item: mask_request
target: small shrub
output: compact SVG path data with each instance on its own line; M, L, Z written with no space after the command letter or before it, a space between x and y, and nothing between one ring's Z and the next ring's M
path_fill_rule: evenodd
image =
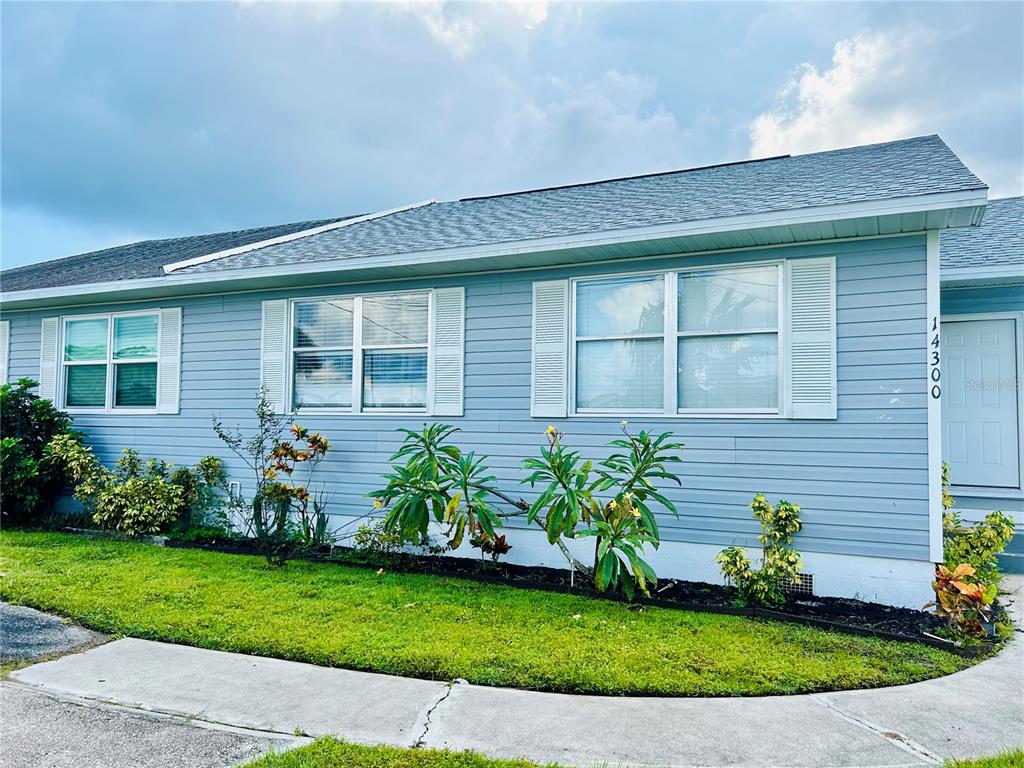
M971 565L964 563L951 569L944 565L939 565L936 572L936 578L932 585L937 597L936 601L926 604L924 608L935 607L936 614L946 619L950 634L956 639L982 638L988 635L983 624L990 622L992 617L992 607L997 591L997 585L991 585L987 588L975 581L976 571Z
M785 602L784 585L798 578L802 567L800 554L792 546L792 537L801 530L802 525L799 515L800 507L782 499L773 507L763 494L757 494L749 506L753 511L753 516L761 522L762 533L758 538L764 550L759 568L755 569L744 548L734 546L724 549L716 558L727 581L736 585L742 600L763 605L777 605Z
M207 514L217 498L216 489L224 480L219 460L207 456L194 468L176 467L155 458L143 463L137 451L126 448L113 471L104 467L90 448L71 435L59 435L47 447L47 455L50 460L61 465L74 484L74 497L79 500L97 525L132 535L153 534L165 531L175 521L195 518L200 514Z
M1013 538L1015 530L1015 520L999 511L989 512L983 520L973 525L964 524L955 510L948 510L943 519L944 564L951 570L964 563L971 565L975 570L974 580L985 586L998 586L1002 576L998 563L998 556Z
M488 555L492 562L496 562L502 556L506 554L510 551L511 547L504 534L500 534L490 537L481 532L478 536L471 538L470 543L473 547L479 548L481 552L481 557Z
M60 465L47 460L45 450L50 441L60 435L72 434L72 419L68 414L56 408L51 401L38 397L32 390L38 384L30 379L21 379L17 383L0 385L0 472L3 476L3 482L0 486L0 508L5 522L29 522L47 514L67 480Z
M404 543L401 531L397 529L389 530L382 520L373 524L365 523L360 525L352 536L353 545L355 549L372 554L389 555L401 550Z
M327 500L322 492L310 492L314 470L330 449L330 443L318 432L310 432L287 417L276 414L262 387L256 405L257 430L246 437L239 429L227 429L217 417L213 421L213 430L222 441L241 459L254 475L255 492L249 501L240 495L231 499L232 508L245 523L245 535L252 537L269 564L281 565L299 551L333 543L335 537L328 529ZM295 473L302 467L306 469L303 482L295 480ZM291 441L283 438L286 427L292 436Z

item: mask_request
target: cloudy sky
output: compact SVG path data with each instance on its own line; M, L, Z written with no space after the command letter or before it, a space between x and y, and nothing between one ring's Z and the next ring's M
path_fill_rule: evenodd
M994 197L1024 193L1024 3L859 4L613 3L460 4L430 0L398 3L2 3L2 260L4 268L131 241L367 212L429 198L444 199L939 133L990 186Z

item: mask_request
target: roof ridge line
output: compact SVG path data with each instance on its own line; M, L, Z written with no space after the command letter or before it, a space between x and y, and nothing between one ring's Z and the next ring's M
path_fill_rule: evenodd
M652 178L718 168L750 164L775 160L791 158L790 154L784 154L736 161L732 161L672 170L593 180L589 181L520 190L515 191L455 198L454 202L465 202L514 196L566 189L600 185L610 183Z
M280 236L239 246L168 264L161 266L165 275L190 267L253 251L361 223L374 220L417 208L435 204L436 200L432 198L395 208L354 217Z

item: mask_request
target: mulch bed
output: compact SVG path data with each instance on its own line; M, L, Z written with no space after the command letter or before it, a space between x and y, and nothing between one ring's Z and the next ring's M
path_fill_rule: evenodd
M942 631L945 622L928 612L844 598L811 596L790 594L785 605L773 609L741 605L734 587L672 579L662 579L649 598L638 596L634 604L779 620L861 635L869 635L891 640L917 642L938 647L966 656L984 655L994 648L993 642L961 647L935 636ZM471 558L403 553L375 553L338 546L320 551L304 553L297 558L359 567L464 578L484 583L501 584L521 588L554 591L623 602L627 599L618 593L596 591L569 570L486 561ZM259 554L250 540L222 540L191 542L166 540L167 547L194 548L237 554Z

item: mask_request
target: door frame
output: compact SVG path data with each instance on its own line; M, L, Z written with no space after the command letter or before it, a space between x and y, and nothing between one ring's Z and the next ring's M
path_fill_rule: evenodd
M1014 320L1015 326L1016 378L1019 392L1024 394L1024 311L1006 311L1004 312L966 313L946 315L940 315L940 325L948 322L989 320ZM1017 403L1018 425L1018 486L1006 488L959 485L954 482L950 485L957 493L995 498L1024 498L1024 403L1020 397Z

